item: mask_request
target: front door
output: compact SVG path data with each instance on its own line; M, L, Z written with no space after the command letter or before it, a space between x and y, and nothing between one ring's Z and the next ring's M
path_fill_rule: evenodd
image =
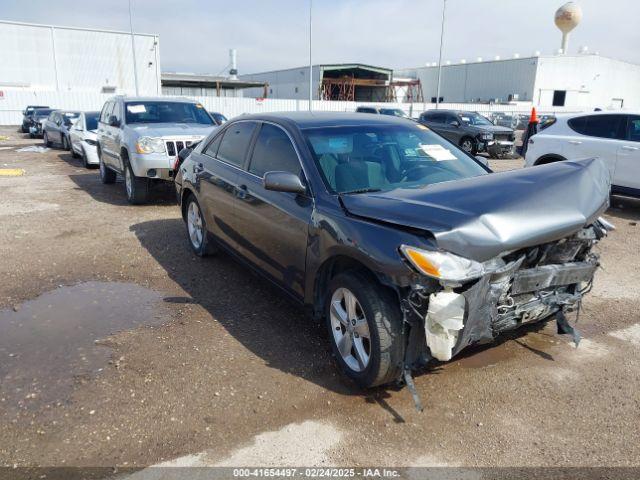
M263 177L266 172L273 171L289 172L304 177L299 157L290 138L281 127L268 123L263 123L258 132L247 169L239 172L236 209L233 228L238 237L238 249L241 254L296 296L304 296L304 277L309 225L313 207L313 202L311 196L265 190L263 183Z

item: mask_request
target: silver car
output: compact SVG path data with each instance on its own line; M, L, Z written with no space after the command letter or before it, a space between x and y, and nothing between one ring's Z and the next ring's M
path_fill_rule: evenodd
M99 162L97 151L97 125L100 112L97 111L93 112L82 112L77 120L69 132L72 156L75 158L82 158L85 168L98 166Z
M216 123L200 103L182 98L158 97L134 97L116 96L106 102L102 109L98 123L97 144L101 179L103 183L110 184L115 182L117 174L124 175L127 198L131 204L140 204L146 201L152 181L173 181L173 164L178 153L181 149L201 140L216 128Z

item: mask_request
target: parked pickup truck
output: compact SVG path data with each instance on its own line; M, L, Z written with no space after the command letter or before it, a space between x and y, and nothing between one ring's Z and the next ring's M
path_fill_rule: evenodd
M101 112L98 124L97 144L101 181L106 184L114 183L118 173L124 176L127 200L133 204L145 203L147 198L150 186L154 181L173 181L173 164L177 153L185 147L201 140L216 128L216 123L200 103L186 99L165 97L148 98L116 96L106 102Z

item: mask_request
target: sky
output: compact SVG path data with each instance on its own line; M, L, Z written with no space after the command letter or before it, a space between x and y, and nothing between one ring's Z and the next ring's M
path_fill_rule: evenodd
M160 34L161 69L165 71L223 74L228 64L228 49L237 48L239 74L249 73L308 65L309 0L131 0L134 31ZM393 68L420 66L438 59L443 0L313 0L313 63L362 63ZM536 50L548 55L560 47L561 35L553 23L555 10L564 2L560 0L447 0L443 55L443 61L475 60L478 56L488 60L498 55L505 59L518 52L521 56L531 55ZM640 29L636 26L640 15L640 0L578 0L583 12L583 22L571 33L569 54L584 45L605 55L640 64ZM0 19L27 22L129 31L128 0L0 0Z

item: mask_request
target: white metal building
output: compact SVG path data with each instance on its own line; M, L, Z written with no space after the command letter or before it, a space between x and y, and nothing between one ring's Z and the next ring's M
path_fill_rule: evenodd
M134 59L131 34L123 32L0 21L0 91L20 90L37 91L68 91L102 93L135 94ZM159 39L158 35L137 33L133 36L139 89L140 95L156 95L161 93Z
M640 108L640 65L598 55L586 54L541 56L442 65L442 71L440 96L443 102L489 102L526 101L542 107L611 108ZM435 101L437 89L437 65L424 67L395 70L393 75L420 79L426 101Z
M346 98L339 98L338 90L344 85L345 89L350 86L343 79L353 79L353 89L349 100L358 101L384 101L389 83L392 79L393 70L369 65L354 63L352 64L330 64L316 65L312 67L313 83L313 99L318 100L323 92L326 100L346 100ZM243 75L239 76L240 80L268 83L267 94L269 98L284 99L309 100L309 66L302 67ZM245 96L259 97L265 95L261 89L250 89L245 92Z

